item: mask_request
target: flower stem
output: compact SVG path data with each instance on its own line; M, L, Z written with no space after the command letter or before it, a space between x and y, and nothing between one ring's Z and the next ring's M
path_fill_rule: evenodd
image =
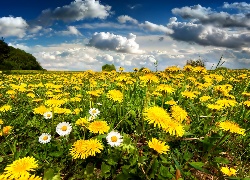
M225 135L221 137L217 142L208 152L203 158L202 161L205 162L210 154L212 154L215 149L224 139L229 133L229 131L228 131L224 134Z

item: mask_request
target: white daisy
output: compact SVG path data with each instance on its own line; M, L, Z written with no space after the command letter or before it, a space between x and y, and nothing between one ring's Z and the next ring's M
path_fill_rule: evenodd
M113 147L116 146L120 146L123 141L122 136L121 137L120 133L113 131L112 131L107 135L106 139L109 145Z
M42 134L39 138L39 142L43 144L48 143L49 143L51 139L51 135L47 133L42 133Z
M91 108L89 111L90 115L93 116L97 116L101 113L100 112L97 108Z
M70 123L66 122L62 122L58 124L56 128L56 132L61 136L64 136L70 134L71 130L72 132L72 127Z
M45 119L51 119L53 114L51 113L53 112L47 111L49 112L45 112L43 116L44 116Z
M96 117L97 116L93 116L93 115L89 117L88 120L89 121L93 121Z

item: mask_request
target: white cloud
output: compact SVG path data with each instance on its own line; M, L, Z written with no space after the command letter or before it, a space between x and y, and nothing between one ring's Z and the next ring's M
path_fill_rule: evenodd
M61 33L63 35L71 35L82 36L81 32L79 31L78 30L75 26L67 26L68 30L66 31L62 31L58 32Z
M158 25L150 22L149 21L145 21L145 23L142 23L138 25L145 30L151 31L154 32L161 32L169 34L173 33L172 32L172 30L167 27L162 25Z
M81 25L76 26L79 28L92 29L104 28L113 29L133 29L137 28L133 25L121 24L110 22L102 22L98 23L85 23Z
M196 6L177 8L172 9L172 13L176 15L180 15L181 17L185 19L189 19L200 22L202 24L208 24L219 27L243 27L250 28L250 19L248 13L230 14L226 12L216 12L211 10L211 8L207 8L203 7L200 5L194 5ZM235 4L235 6L239 6L239 4ZM232 4L227 7L233 6Z
M36 33L40 31L41 29L42 31L42 26L33 26L35 27L31 27L29 30L30 33Z
M93 34L91 39L89 41L89 46L93 46L99 49L106 50L116 51L118 52L131 53L140 54L145 52L139 49L139 44L135 42L136 37L137 36L131 33L127 36L129 37L125 37L118 35L117 35L107 32L108 33L103 32L97 33L97 32Z
M134 24L138 24L138 21L135 19L127 15L122 15L117 18L117 19L119 23L123 23L130 22Z
M96 56L96 59L100 62L104 64L107 64L105 63L109 64L113 64L114 60L113 56L112 56L109 54L102 54L104 55L100 54Z
M25 20L21 17L3 17L1 18L0 19L0 36L5 37L15 36L21 38L23 38L26 34L26 30L28 26L28 25Z
M191 43L196 43L200 45L207 46L215 46L219 47L236 48L249 47L250 45L250 32L232 31L225 29L217 28L213 26L199 24L188 22L173 22L167 26L172 29L173 33L169 36L176 40L178 40L185 41Z
M28 46L21 44L15 44L9 43L8 46L12 46L12 47L20 49L26 51L30 51L30 48Z
M100 19L106 19L109 14L113 12L109 11L111 10L111 6L105 5L100 4L100 1L92 0L76 0L67 5L61 7L57 7L57 8L53 10L47 9L42 11L41 15L38 18L38 22L39 24L39 20L41 24L48 25L52 23L52 21L59 20L61 20L65 22L70 22L79 21L85 19L99 18Z
M249 4L245 2L236 2L229 4L228 2L224 2L223 8L235 9L247 11L250 11L250 4Z

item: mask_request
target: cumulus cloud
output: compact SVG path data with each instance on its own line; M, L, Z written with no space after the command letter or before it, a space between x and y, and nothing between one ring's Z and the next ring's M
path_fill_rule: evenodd
M41 29L42 31L42 26L32 26L34 27L30 27L29 30L30 33L36 33L40 31Z
M173 31L173 33L169 35L174 39L184 41L192 43L192 42L195 43L206 46L214 46L232 48L236 48L249 47L250 45L250 34L248 33L238 33L240 32L230 33L225 30L211 26L205 26L201 24L197 24L189 22L190 23L184 22L174 22L169 25Z
M61 31L60 33L63 35L69 35L82 36L82 35L75 26L67 26L68 30L66 31Z
M135 19L127 15L122 15L117 18L117 19L119 23L123 23L130 22L134 24L138 24L138 21Z
M113 65L114 60L113 56L112 56L109 54L102 54L104 55L99 54L96 58L97 60L104 64L106 63L110 64L111 62Z
M49 9L43 10L41 14L38 18L38 24L39 22L44 25L48 25L52 23L52 21L59 20L66 22L70 22L79 21L85 19L97 18L102 19L106 19L109 14L113 12L109 11L111 10L111 6L105 5L100 4L100 2L95 0L76 0L67 5L61 7L57 7L57 8L53 10Z
M8 43L8 46L12 46L12 47L20 49L26 51L30 51L30 48L28 46L21 44L16 44Z
M26 31L28 27L28 25L25 20L21 17L3 17L1 18L0 19L0 36L5 37L15 36L21 38L22 38L26 35Z
M161 32L169 34L173 33L172 32L172 30L167 27L162 25L158 25L150 22L149 21L145 21L145 23L143 23L139 24L140 27L146 30L154 32Z
M134 25L122 24L110 22L102 22L98 23L85 23L81 25L76 26L79 28L90 29L106 28L107 29L135 29L136 27Z
M229 4L228 2L224 2L223 8L232 9L236 9L246 11L250 11L250 4L245 2L236 2Z
M203 7L200 5L194 5L196 6L185 7L172 9L172 13L180 16L184 19L190 19L198 22L204 24L210 24L219 27L243 27L250 28L250 19L248 14L241 13L237 14L230 14L226 12L216 12L211 10L213 9Z
M91 40L90 38L88 46L93 46L99 49L105 50L118 51L116 52L132 53L139 54L145 52L141 50L139 48L139 44L135 42L136 37L137 36L131 33L126 37L125 37L118 35L113 34L108 32L107 33L103 32L97 33L97 32L93 34Z

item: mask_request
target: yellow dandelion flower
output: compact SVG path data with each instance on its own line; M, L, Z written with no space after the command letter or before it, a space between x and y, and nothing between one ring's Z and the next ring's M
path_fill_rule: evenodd
M177 103L173 100L168 100L170 101L166 101L165 104L172 105L176 105Z
M7 165L7 166L4 170L5 177L9 177L11 179L18 179L23 176L29 176L29 172L27 171L32 171L39 166L38 165L38 164L34 157L25 157L17 160L12 163L13 164Z
M167 121L171 120L171 118L169 114L168 114L166 110L160 107L154 106L149 108L144 111L145 120L148 121L149 124L154 124L154 127L159 126L157 127L162 127L162 128L166 126Z
M150 94L150 95L154 97L161 97L162 95L162 94L156 91L155 91Z
M159 153L160 154L166 154L166 152L170 150L170 147L167 145L164 144L166 143L159 140L155 139L157 138L152 138L152 140L148 142L149 147L153 149Z
M102 146L101 142L96 139L92 139L88 140L78 140L73 144L71 149L70 150L70 155L72 155L73 159L78 159L76 158L85 159L90 156L94 156L97 154L95 153L100 153L103 148L103 144Z
M234 100L220 99L218 100L214 103L224 107L231 107L235 106L237 102Z
M78 115L82 110L82 108L77 108L73 110L72 114Z
M5 126L4 128L3 126L2 132L4 135L8 135L12 129L14 127L10 126Z
M180 71L180 68L176 66L172 66L168 67L164 70L167 72L176 72Z
M215 110L219 110L223 109L223 107L220 103L220 105L216 104L209 104L206 106L210 109Z
M210 99L212 98L209 96L203 96L198 99L202 102L205 102L209 100Z
M236 175L236 170L235 169L226 167L222 167L221 170L222 173L228 176Z
M2 119L0 119L0 125L2 125L4 123Z
M167 132L171 135L177 136L178 137L182 137L184 134L185 133L184 128L182 124L176 121L171 120L173 121L168 121L163 129L163 130Z
M122 92L121 92L118 90L110 90L109 92L108 90L107 96L108 98L114 100L112 101L117 101L121 103L123 100L123 96Z
M50 107L59 107L63 105L63 103L64 105L66 101L64 100L52 99L47 100L45 101L45 105L46 105Z
M106 121L93 121L95 122L91 122L88 127L88 128L91 132L96 133L103 134L109 131L110 127L108 125Z
M74 123L79 126L83 126L83 127L87 125L89 123L88 119L84 118L81 118L79 119Z
M245 129L239 127L239 125L237 123L226 120L227 121L219 122L218 125L222 130L232 132L230 133L235 133L240 134L244 136L245 136Z
M174 92L174 88L169 85L165 84L161 84L157 86L159 87L156 88L156 91L158 91L164 94L168 93L169 94L173 93Z
M196 96L194 92L186 91L182 92L181 91L182 96L183 96L187 98L194 99Z
M171 107L171 115L176 121L181 123L182 122L186 119L188 114L186 114L188 113L179 106L177 105L175 105Z
M244 101L243 104L248 107L250 107L250 101Z
M17 179L20 180L42 180L42 177L37 176L33 175L29 175L31 174L27 175L21 176Z
M48 109L43 105L42 105L34 109L33 110L34 114L37 114L44 115L44 113L48 112Z
M98 90L88 91L87 90L87 94L91 95L93 97L98 97L102 95L103 91L99 89Z
M0 112L6 112L11 110L13 108L9 105L2 105L4 106L0 107Z
M35 97L35 94L33 93L28 93L27 96L33 98Z

